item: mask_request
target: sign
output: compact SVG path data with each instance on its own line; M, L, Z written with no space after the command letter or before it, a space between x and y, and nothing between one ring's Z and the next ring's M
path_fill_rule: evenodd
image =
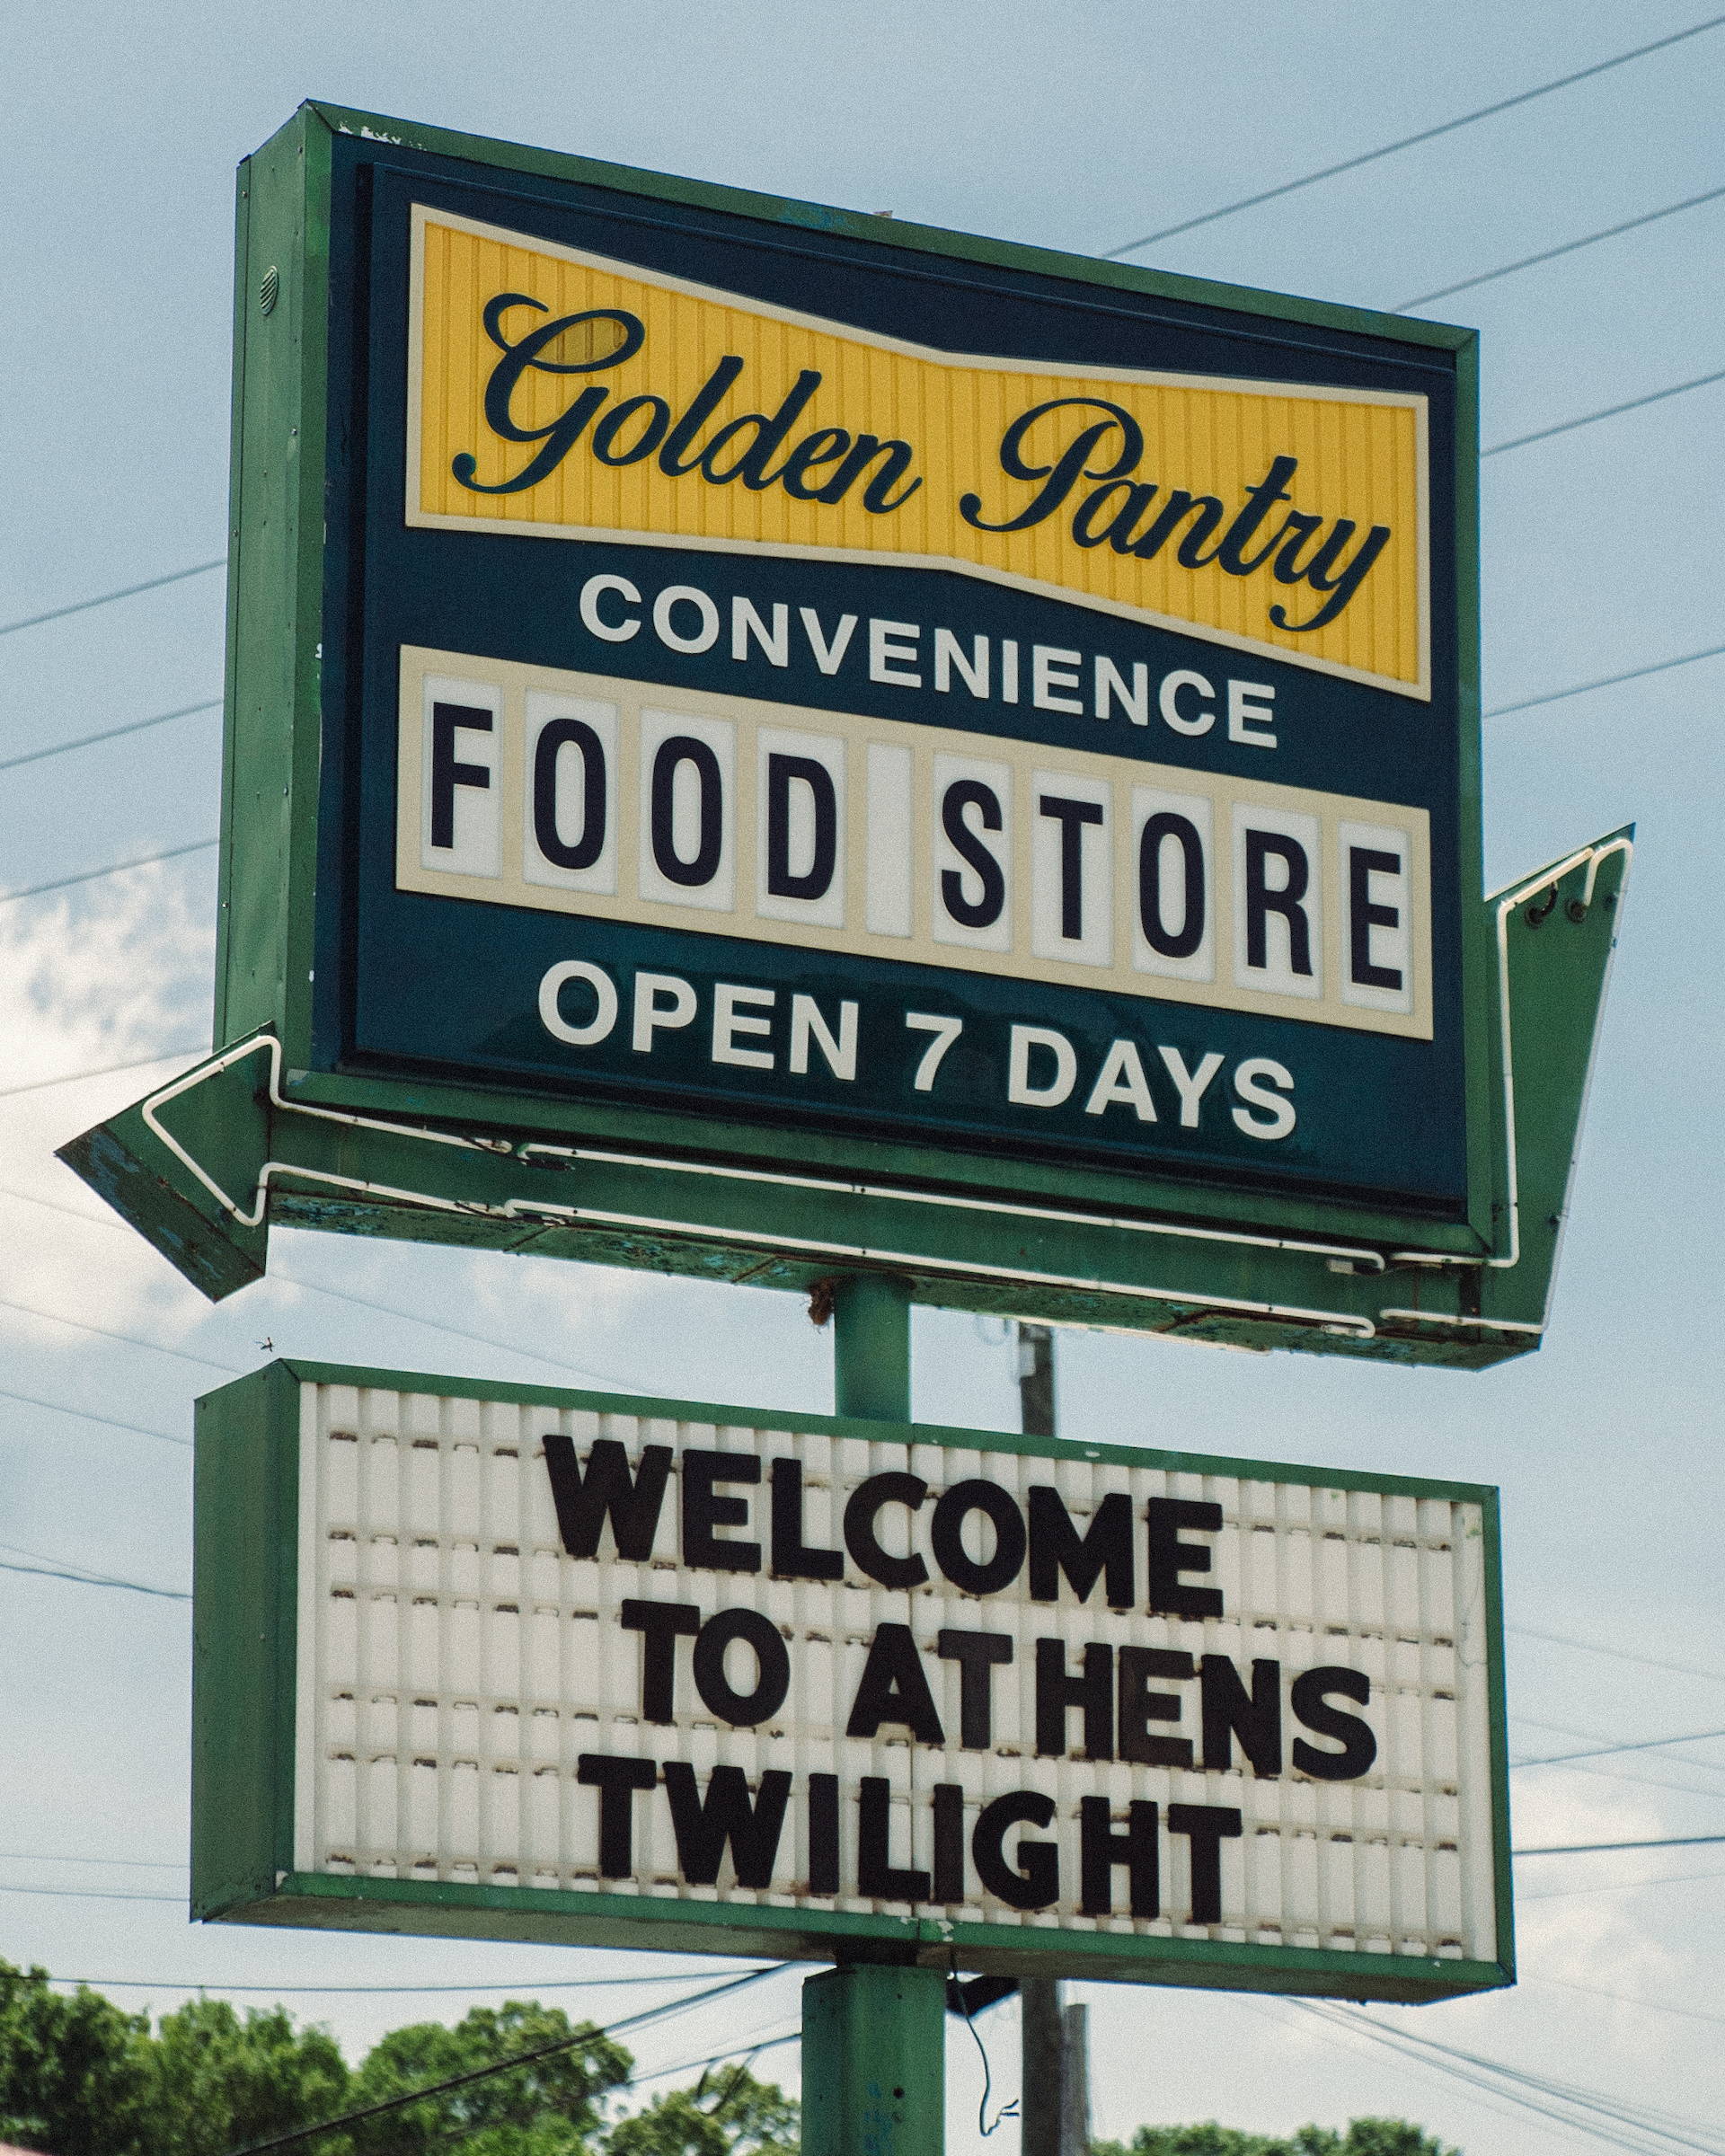
M890 1266L924 1298L1038 1317L1473 1365L1526 1350L1540 1336L1627 837L1602 840L1491 902L1481 898L1473 332L919 228L310 105L242 170L232 601L216 1059L67 1155L209 1293L256 1277L272 1222L464 1239L583 1256L802 1288L847 1265ZM1515 1065L1516 994L1539 1067Z
M193 1910L206 1919L831 1958L836 1951L933 1966L1416 2001L1512 1981L1496 1493L1483 1487L969 1432L279 1362L199 1403Z
M775 1160L787 1130L908 1138L942 1150L1363 1199L1458 1224L1467 1218L1465 891L1477 881L1476 743L1462 680L1464 337L1296 324L1237 300L1224 331L1208 300L1070 287L1046 270L1007 280L951 250L915 258L894 238L774 245L745 216L682 220L492 175L491 184L339 139L331 215L354 226L352 279L332 278L329 305L364 374L330 383L357 452L335 458L330 546L357 593L324 648L322 732L338 757L324 788L308 1068L399 1073L744 1120Z
M1121 367L1107 331L1092 334L1096 362L955 355L858 323L765 303L757 276L722 289L666 274L636 243L625 262L556 243L540 219L507 230L415 206L409 304L407 522L427 528L524 533L914 568L941 568L1429 698L1428 385L1367 387L1361 370L1299 367L1291 379L1257 380L1190 338L1209 367L1174 373L1179 318L1164 319L1159 366ZM978 298L955 278L945 305L949 331L978 320ZM807 297L832 304L831 280L808 274ZM1257 356L1288 347L1258 323ZM856 310L883 319L880 299Z

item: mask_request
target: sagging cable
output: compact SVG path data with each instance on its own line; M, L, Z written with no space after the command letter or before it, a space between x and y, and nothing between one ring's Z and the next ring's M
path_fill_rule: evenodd
M956 1992L965 2021L980 2056L984 2076L984 2086L978 2104L978 2123L980 2137L989 2139L1008 2118L1017 2118L1020 2114L1020 2099L1010 2099L998 2109L992 2123L988 2119L988 2108L992 2092L992 2070L986 2046L976 2026L958 1969L955 1950L951 1955L951 1988Z

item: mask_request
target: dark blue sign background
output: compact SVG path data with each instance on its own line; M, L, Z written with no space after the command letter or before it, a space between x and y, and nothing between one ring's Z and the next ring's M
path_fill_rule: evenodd
M1113 1170L1363 1197L1439 1217L1459 1216L1465 1193L1460 940L1461 761L1455 663L1454 359L1447 351L903 250L536 177L509 180L456 161L338 137L334 187L328 620L348 624L325 652L325 806L320 848L315 1064L321 1068L427 1074L569 1100L617 1100L786 1127L773 1151L793 1162L799 1126L1042 1156ZM415 202L864 329L957 352L1422 393L1430 422L1433 695L1430 703L948 572L406 526L403 481L410 207ZM1428 1040L402 892L394 889L399 659L403 644L630 678L981 732L1424 808L1430 815L1434 1038ZM1109 655L1128 677L1134 662L1274 684L1278 745L1270 773L1261 749L1115 721L1103 732L1030 706L951 700L869 680L861 633L836 676L822 675L797 640L769 689L721 642L699 657L673 654L647 635L600 643L580 626L577 595L601 570L628 578L648 597L668 583L698 584L729 614L730 599L882 617ZM863 1049L857 1082L834 1079L817 1053L806 1075L724 1068L708 1059L706 986L714 980L860 1003ZM636 968L681 975L703 993L703 1021L632 1052L626 1022L590 1050L561 1046L538 1021L537 985L549 965L573 956L606 965L624 992ZM1080 1082L1061 1108L1008 1107L1005 1043L1013 1022L1058 1028L1079 1051ZM1242 1057L1274 1057L1296 1078L1297 1127L1272 1144L1239 1128L1228 1074ZM1110 1040L1140 1042L1159 1119L1143 1123L1125 1106L1090 1118L1083 1105ZM1183 1128L1154 1052L1166 1044L1192 1065L1208 1050L1225 1060L1197 1129ZM927 1037L904 1029L905 1009L963 1016L967 1027L930 1094L910 1088Z

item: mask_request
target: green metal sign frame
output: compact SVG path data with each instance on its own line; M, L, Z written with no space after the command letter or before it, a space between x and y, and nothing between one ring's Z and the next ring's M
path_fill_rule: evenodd
M1456 398L1455 499L1464 889L1480 887L1475 333L933 230L312 104L241 168L227 691L215 1058L65 1149L65 1157L208 1294L225 1295L262 1274L270 1224L305 1225L646 1267L803 1292L835 1274L889 1269L931 1303L1206 1339L1475 1367L1529 1350L1544 1326L1629 835L1583 848L1495 899L1463 905L1461 950L1467 1195L1464 1218L1384 1211L1349 1197L1092 1167L804 1126L793 1136L742 1118L319 1065L315 1048L321 830L332 809L323 686L341 620L326 559L326 489L331 465L332 172L357 143L444 161L451 173L577 183L668 211L721 214L782 232L843 235L928 259L1401 342L1453 357Z
M1417 2002L1505 1986L1515 1982L1498 1491L1489 1486L969 1430L941 1426L795 1414L785 1427L869 1440L1111 1462L1477 1504L1482 1515L1495 1922L1499 1957L1491 1962L1004 1926L838 1911L816 1914L747 1904L297 1872L293 1866L302 1383L325 1383L424 1392L714 1424L762 1425L761 1411L679 1401L475 1381L292 1360L277 1362L199 1401L195 1473L194 1709L191 1915L203 1921L571 1944L882 1963L973 1971Z
M350 1088L346 1107L331 1106L286 1074L279 1037L261 1030L63 1148L63 1157L207 1294L220 1298L262 1277L271 1224L587 1260L806 1293L835 1277L887 1270L907 1282L914 1299L947 1307L1264 1348L1285 1348L1474 1369L1535 1349L1544 1328L1629 843L1621 833L1499 894L1482 909L1498 936L1503 1034L1501 1109L1514 1134L1501 1251L1469 1263L1372 1241L1260 1233L1044 1202L1015 1189L1009 1162L987 1196L862 1180L815 1162L799 1174L708 1157L667 1157L601 1139L555 1144L481 1100L464 1121L435 1089Z

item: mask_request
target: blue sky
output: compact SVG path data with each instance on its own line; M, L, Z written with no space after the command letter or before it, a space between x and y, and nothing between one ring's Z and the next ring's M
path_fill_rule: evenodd
M1097 253L1704 19L1666 3L1251 0L1226 11L1139 4L309 4L288 12L219 5L20 11L8 38L0 318L0 623L212 558L224 549L233 167L308 94L636 164ZM1717 1309L1722 985L1709 878L1718 871L1722 662L1716 658L1491 720L1486 743L1488 872L1494 883L1633 817L1641 831L1550 1342L1535 1358L1476 1377L1080 1335L1060 1344L1063 1430L1493 1481L1504 1487L1516 1754L1725 1727L1725 1620L1719 1603ZM208 1036L214 869L199 854L0 906L0 1542L175 1587L188 1573L190 1401L260 1348L462 1374L598 1377L743 1402L825 1408L829 1350L792 1300L574 1268L282 1235L270 1280L212 1311L51 1161L53 1146L137 1096L151 1073L64 1077L198 1047ZM642 1966L603 1956L188 1929L175 1895L184 1840L188 1626L182 1604L0 1572L6 1712L0 1723L0 1954L77 1977L144 1979L157 2007L204 1984L544 1984ZM1243 283L1385 307L1725 185L1721 29L1133 257ZM1500 705L1721 643L1721 384L1488 459L1483 490L1487 705ZM1421 2034L1623 2098L1725 2117L1717 2027L1725 1848L1526 1863L1518 1991L1401 2019ZM1098 2130L1200 2116L1266 2129L1374 2110L1414 2114L1476 2156L1573 2148L1575 2140L1274 2002L1092 1989ZM1425 311L1482 328L1488 446L1710 374L1725 363L1721 200L1481 286ZM220 685L221 579L212 574L0 640L0 762L215 696ZM205 839L217 828L218 720L205 711L116 743L8 769L0 800L0 894ZM1725 1833L1725 1740L1516 1777L1522 1843ZM1009 1427L1016 1409L1001 1327L933 1312L918 1317L918 1412ZM662 2065L795 2020L789 1976L720 2019L695 2014L640 2040L642 2061ZM461 1993L298 1998L354 2046L411 2014L463 2010ZM969 2146L974 2059L952 2052L953 2144ZM1013 2082L1015 2028L1008 2008L984 2026Z

